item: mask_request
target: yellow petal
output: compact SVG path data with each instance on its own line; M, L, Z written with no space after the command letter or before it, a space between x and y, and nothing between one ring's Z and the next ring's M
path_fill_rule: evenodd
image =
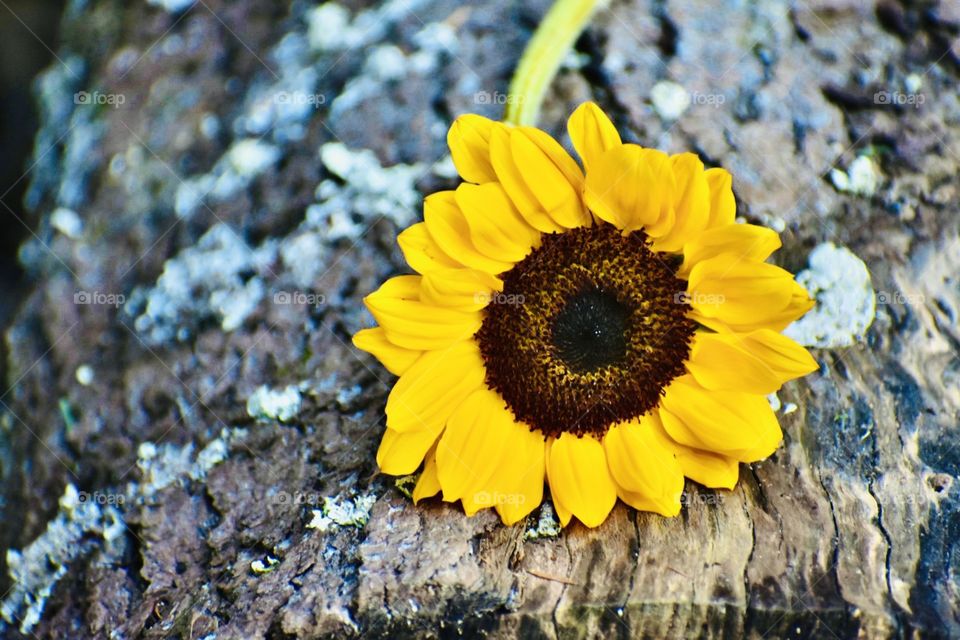
M732 175L723 168L712 168L705 171L705 177L710 187L710 216L707 228L729 225L735 223L736 213L736 203L732 188Z
M652 415L648 414L633 421L612 426L602 441L610 473L619 488L630 500L624 500L636 508L657 512L666 516L673 516L679 513L684 484L683 473L672 451L658 432Z
M479 310L488 305L495 292L503 291L503 281L485 272L473 269L459 268L438 268L424 275L421 285L421 299L428 304L470 310Z
M649 415L655 431L659 436L663 445L673 452L685 476L709 488L721 488L732 489L738 480L739 462L732 458L700 449L693 448L679 443L672 439L664 428L658 412L653 412Z
M523 519L542 502L545 474L545 443L543 435L520 423L515 422L509 450L503 457L493 477L494 495L494 505L504 524L510 526Z
M487 183L482 185L461 184L455 192L456 201L464 215L470 230L472 242L481 253L491 258L508 261L512 263L518 262L528 255L532 249L540 244L540 233L526 222L513 205L500 183Z
M710 188L705 176L703 164L694 153L681 153L670 157L671 166L675 179L675 195L674 199L675 221L671 230L653 242L654 250L672 252L678 251L692 238L700 234L709 222L710 210Z
M616 485L608 470L603 447L600 442L591 436L577 437L571 434L564 434L552 441L547 452L547 465L552 496L585 525L592 528L600 525L606 518L616 502L617 496Z
M709 488L716 488L733 489L737 483L739 470L739 463L736 459L705 451L688 447L680 446L677 451L676 456L685 476Z
M781 246L778 234L771 229L755 224L734 224L713 228L701 233L689 241L683 248L684 262L679 272L681 276L688 273L698 262L726 253L754 261L764 261Z
M492 507L491 494L485 490L478 489L468 491L460 499L465 515L471 517L481 510Z
M582 192L584 173L578 164L556 140L544 131L533 127L520 127L519 129L525 133L552 161L578 193ZM584 215L584 220L589 223L591 219L588 215Z
M756 322L762 323L763 319L783 310L790 303L794 284L793 275L777 266L742 258L733 254L722 254L697 263L691 271L688 283L689 302L692 308L705 316L717 318L729 324L741 326Z
M696 380L706 388L716 390L734 390L760 394L769 394L779 389L783 383L816 370L818 366L816 362L804 348L789 338L770 329L762 329L745 334L696 332L687 367Z
M595 160L608 150L621 145L621 139L615 127L603 111L594 102L587 102L580 105L569 118L567 125L568 132L573 145L579 156L585 169L589 171Z
M664 428L673 440L687 446L723 454L744 462L751 462L765 458L774 452L782 439L782 433L775 415L764 396L730 391L711 391L702 387L689 375L683 375L672 382L661 402L660 415Z
M475 114L467 114L458 117L448 131L447 140L454 163L461 177L468 182L481 183L493 181L497 179L490 161L489 144L491 132L496 122Z
M482 491L488 491L489 482L504 455L514 445L510 437L515 434L516 424L498 393L483 387L468 396L450 417L437 448L437 470L445 501L463 500L464 509L469 511L493 504L477 504L483 502Z
M441 489L437 472L435 446L426 454L424 468L415 486L412 496L415 504L419 503L422 500L436 495Z
M584 180L583 174L577 164L553 138L543 131L532 127L519 127L511 131L510 146L515 162L523 171L524 180L552 221L564 228L576 228L590 224L591 219L580 197Z
M542 232L557 232L564 228L558 221L583 217L583 208L579 193L547 155L534 143L523 129L510 129L508 135L507 148L494 145L494 159L496 168L505 189L517 206L524 219L532 226ZM521 189L522 193L518 199L513 195L515 189ZM500 169L509 166L512 170Z
M673 203L675 184L669 157L660 151L643 148L630 143L609 150L597 158L587 175L584 185L584 200L592 212L601 219L627 231L643 229L652 237L663 235L669 231L664 222L672 223L674 218Z
M742 329L760 327L765 327L779 332L806 313L814 306L815 302L803 286L793 280L790 287L791 291L790 303L780 312L770 314L764 317L762 321L756 321L749 325L747 325Z
M511 136L512 128L504 125L499 125L492 131L490 146L491 161L497 174L497 178L519 212L532 227L543 232L550 232L562 229L543 209L523 175L525 168L518 165L511 149Z
M392 343L411 350L426 350L441 349L469 338L475 334L483 321L479 312L439 307L421 302L419 298L421 276L397 276L386 281L378 290L364 298L365 304Z
M399 379L389 394L385 409L388 428L401 432L427 430L438 431L464 399L483 384L485 369L476 342L469 340L441 350L427 352L410 367Z
M369 353L378 359L388 371L399 376L411 366L422 353L422 351L403 348L396 345L389 341L384 330L379 326L358 331L352 338L353 344L359 349Z
M382 472L391 475L404 475L412 473L419 467L429 449L433 446L440 434L441 427L401 433L387 427L376 456L378 465Z
M681 507L681 500L679 496L674 502L665 503L656 501L645 494L630 492L617 485L617 497L626 504L639 511L653 512L666 517L674 517L679 514Z
M425 274L437 268L451 268L463 266L458 262L450 257L443 251L432 237L425 223L421 222L410 226L398 235L397 242L407 262L413 270L421 274Z
M790 301L783 310L775 312L767 310L763 315L759 315L742 324L724 321L714 317L705 316L694 309L688 312L688 317L701 325L718 332L748 332L760 328L767 328L778 332L783 330L792 322L802 316L814 306L814 301L810 299L805 289L795 282L791 285L792 293Z
M455 257L465 266L485 271L495 275L503 272L512 267L513 263L499 258L493 259L479 252L471 240L471 232L463 213L457 205L454 191L443 191L427 196L424 202L424 217L431 236L444 253Z

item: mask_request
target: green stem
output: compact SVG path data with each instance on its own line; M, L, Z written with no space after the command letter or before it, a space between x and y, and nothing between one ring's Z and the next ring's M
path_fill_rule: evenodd
M608 0L556 0L542 21L525 49L510 85L504 117L504 121L519 125L535 125L546 92L557 72L564 57L571 48L588 23L598 5L605 5Z

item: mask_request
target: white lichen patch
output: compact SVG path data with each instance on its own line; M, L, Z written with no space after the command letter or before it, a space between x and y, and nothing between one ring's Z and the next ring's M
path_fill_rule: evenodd
M869 197L874 195L882 182L883 176L875 162L869 156L858 156L851 164L847 172L835 168L830 171L830 179L838 191Z
M532 526L525 531L524 538L528 540L534 540L547 537L549 538L556 537L561 533L562 527L556 517L552 503L548 501L544 501L541 506L538 520L535 526Z
M273 165L279 158L280 154L278 148L260 140L251 138L238 141L231 146L227 153L227 158L232 169L243 179L249 179L261 174Z
M654 85L651 91L651 102L658 115L663 119L669 121L677 120L689 107L691 103L691 96L683 86L671 81L660 81Z
M231 331L239 327L257 307L266 292L261 275L269 272L271 263L275 260L277 249L275 242L268 242L252 250L236 232L224 224L217 224L204 234L196 245L186 249L166 262L162 273L153 288L135 290L128 306L135 313L142 308L133 325L149 344L160 344L189 338L194 327L203 320L212 316L219 319L223 331Z
M378 96L382 93L384 85L401 81L409 77L425 77L437 71L444 56L456 55L459 45L455 31L450 25L442 23L432 23L424 26L413 38L416 49L409 55L395 45L380 45L372 48L360 73L350 80L331 105L331 116L336 117L360 105L364 100Z
M767 399L769 405L773 411L779 411L782 405L780 400L776 392L767 395Z
M148 4L161 8L170 13L180 13L191 7L197 0L147 0Z
M388 0L377 7L360 12L353 19L346 8L334 2L326 2L311 10L307 17L309 43L312 48L322 52L329 53L361 47L383 39L391 27L404 16L416 14L418 10L427 4L426 0Z
M364 149L351 150L340 142L324 144L320 150L320 158L326 168L346 184L341 185L332 180L323 181L317 188L318 203L308 207L306 224L317 229L323 229L328 240L355 239L364 233L369 225L382 218L390 219L399 227L406 227L416 219L420 196L415 187L416 180L425 173L423 164L382 166L373 152Z
M782 415L788 415L796 411L799 407L793 402L782 403L775 391L767 396L768 403L773 411L782 411Z
M920 91L923 85L923 76L917 73L913 73L906 76L904 80L904 87L907 92L912 93L916 93Z
M83 223L79 216L74 210L64 207L59 207L51 213L50 222L51 226L65 236L71 239L78 239L81 235L83 231Z
M250 565L253 572L258 575L268 573L274 569L277 564L279 564L279 560L271 555L267 555L263 560L259 559L252 561Z
M816 247L809 257L809 268L797 274L797 282L806 288L816 302L815 306L803 317L787 327L784 333L804 346L827 348L849 346L864 335L874 320L876 312L874 292L869 271L863 261L847 249L828 242Z
M257 388L248 399L246 407L248 415L261 422L270 422L274 421L287 422L293 419L299 414L302 404L302 397L298 386L291 385L281 389L273 389L264 385Z
M95 377L95 373L92 367L86 364L82 364L75 370L75 377L78 383L84 386L88 386L92 384Z
M141 473L142 481L138 483L131 483L127 490L127 495L149 497L176 483L204 480L208 472L227 458L231 442L246 436L246 430L241 428L223 428L218 437L210 442L194 456L195 449L192 443L182 447L169 444L157 445L149 441L139 444L137 465Z
M97 563L115 564L124 552L126 524L118 506L128 501L149 499L161 490L174 484L205 479L207 472L226 458L231 441L246 436L245 429L223 429L220 434L195 456L193 444L182 447L144 442L139 446L137 463L143 481L128 483L122 492L98 491L82 494L71 484L67 485L59 502L59 513L48 524L44 533L22 550L8 550L6 558L10 577L14 586L0 604L0 618L7 624L19 624L21 633L28 634L41 618L46 602L58 581L67 573L69 562L93 552Z
M229 200L249 186L254 179L272 166L280 158L280 150L275 146L257 139L248 138L237 141L231 146L216 164L210 173L192 177L182 182L177 189L174 202L174 209L180 218L189 218L207 202L223 202Z
M778 216L769 214L761 211L758 215L763 225L772 229L778 233L783 233L786 229L786 221L782 218ZM737 222L740 222L739 218Z
M395 24L424 4L423 0L392 0L353 15L349 9L331 2L306 10L304 22L285 35L264 55L265 64L275 72L252 78L237 117L220 123L205 116L198 124L198 135L233 134L230 144L210 170L164 186L177 216L187 219L208 205L231 201L284 156L292 142L303 140L311 120L320 117L332 122L334 111L351 109L370 96L382 96L385 86L415 75L432 75L459 46L454 28L443 22L426 23L413 38L413 47L402 49L392 45L375 46ZM414 183L430 168L425 164L383 166L371 151L350 149L337 142L320 148L320 160L335 179L324 180L316 187L316 202L306 209L303 224L283 240L269 240L259 247L249 247L222 225L216 225L196 245L165 265L165 274L153 289L131 296L130 312L137 318L137 327L150 345L191 337L194 329L210 316L220 320L223 331L236 330L270 294L301 292L324 295L336 305L337 293L309 290L329 268L330 245L342 239L356 240L382 217L403 228L417 219L421 200ZM345 50L370 46L363 68L335 96L323 94L323 70ZM148 191L144 185L128 185L129 197ZM282 269L263 277L278 255ZM126 167L143 165L124 155L121 163Z
M350 30L350 12L344 7L334 2L328 2L315 7L307 14L308 32L308 41L311 47L323 52L340 50L353 46L354 41L359 43L358 34Z
M85 500L73 484L68 484L59 502L59 512L41 535L23 550L8 550L6 556L8 571L13 585L0 606L0 616L6 624L19 624L20 632L28 635L41 618L47 601L58 581L64 576L71 561L95 548L97 537L104 542L104 560L118 557L122 551L117 544L125 528L121 513L112 504L102 504L94 500Z
M372 494L363 494L353 498L339 497L326 497L321 508L311 510L311 520L305 527L325 532L338 527L350 526L359 528L365 526L369 519L371 510L378 497Z
M433 174L439 177L449 179L455 179L459 176L451 154L447 154L432 165L431 170Z
M306 290L313 286L319 269L324 268L324 261L327 252L320 235L314 232L306 231L292 235L282 243L280 250L280 255L285 271L289 274L294 285L302 289Z

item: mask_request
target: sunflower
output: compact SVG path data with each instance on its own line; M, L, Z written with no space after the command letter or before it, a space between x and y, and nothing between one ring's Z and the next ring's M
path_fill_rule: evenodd
M764 262L781 244L774 230L736 222L731 174L720 168L707 169L692 152L673 155L623 142L612 123L594 103L585 103L571 115L567 128L582 167L550 136L537 128L506 125L472 114L455 120L447 141L463 184L425 198L424 220L399 233L398 244L415 275L394 276L364 300L379 326L359 331L353 341L399 377L386 402L386 431L376 457L383 473L407 475L424 466L413 493L416 501L441 493L444 501L460 501L468 515L493 506L505 524L517 523L542 502L545 481L563 526L574 516L590 528L603 522L618 499L637 509L674 517L680 509L685 476L709 488L733 488L740 464L761 460L775 452L783 435L766 395L818 367L808 351L779 332L813 306L810 297L787 270Z

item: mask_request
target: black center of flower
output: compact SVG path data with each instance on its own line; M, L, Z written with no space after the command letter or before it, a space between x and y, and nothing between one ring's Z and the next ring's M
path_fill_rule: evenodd
M486 384L500 393L517 419L551 437L565 433L603 435L611 425L640 416L656 407L667 384L686 371L685 364L696 324L686 316L690 309L685 300L686 282L676 277L676 264L665 255L652 252L642 231L625 235L608 224L543 235L542 244L502 277L505 290L488 306L477 337L486 367Z
M574 372L584 374L604 367L622 363L627 353L627 333L630 309L619 302L612 293L594 288L590 288L572 297L557 315L553 324L552 341L561 360Z

